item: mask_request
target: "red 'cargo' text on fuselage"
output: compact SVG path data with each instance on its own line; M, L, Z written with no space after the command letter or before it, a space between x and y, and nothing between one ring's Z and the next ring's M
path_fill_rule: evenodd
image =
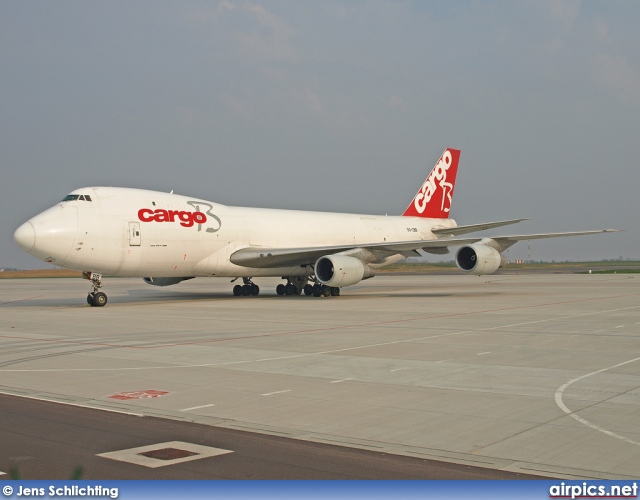
M138 210L138 217L141 222L174 222L176 216L181 221L180 225L184 227L192 227L195 223L199 224L203 224L208 220L205 214L201 212L192 212L172 210L167 210L161 209L153 210L146 208Z

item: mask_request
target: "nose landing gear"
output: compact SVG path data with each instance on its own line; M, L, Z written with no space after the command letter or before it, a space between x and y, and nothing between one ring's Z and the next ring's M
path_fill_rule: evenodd
M95 307L104 307L107 303L107 295L103 292L97 291L102 287L101 274L94 273L90 272L83 272L83 278L90 280L92 284L89 294L87 296L87 302L90 306Z

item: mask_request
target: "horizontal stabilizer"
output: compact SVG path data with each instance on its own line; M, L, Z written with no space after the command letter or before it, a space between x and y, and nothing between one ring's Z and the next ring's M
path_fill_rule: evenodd
M432 233L438 236L444 236L446 235L455 236L468 233L485 230L508 225L516 223L530 219L523 218L522 219L518 219L494 222L460 226L449 228L432 229Z

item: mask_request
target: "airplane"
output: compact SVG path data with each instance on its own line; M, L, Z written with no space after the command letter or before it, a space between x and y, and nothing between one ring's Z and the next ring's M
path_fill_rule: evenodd
M197 277L229 277L243 281L233 287L233 296L257 296L260 290L252 279L259 277L280 277L287 281L276 286L277 295L339 296L342 288L373 277L377 269L412 256L420 256L419 250L433 254L448 254L450 247L458 247L454 260L461 271L476 275L491 274L508 263L502 253L518 241L611 232L617 229L490 237L462 235L517 223L528 219L517 219L458 226L454 219L449 218L461 150L446 148L402 216L350 214L227 206L197 198L147 190L116 187L87 187L75 190L54 206L27 221L15 231L14 239L23 250L48 263L78 271L92 283L86 300L90 306L101 307L107 304L107 295L100 291L103 276L141 277L149 285L168 286Z

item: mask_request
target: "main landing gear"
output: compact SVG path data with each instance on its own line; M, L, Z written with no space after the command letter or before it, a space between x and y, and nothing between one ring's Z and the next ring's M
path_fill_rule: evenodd
M302 293L302 289L290 281L285 284L281 284L277 285L276 290L277 295L281 296L286 295L299 295Z
M328 286L318 282L315 277L304 277L297 276L293 277L282 277L287 280L286 284L279 284L276 288L276 292L278 296L292 296L301 295L304 291L304 295L309 296L319 297L340 296L340 288ZM243 285L234 285L233 290L233 296L257 296L260 290L258 286L252 282L251 278L243 277ZM235 278L232 283L238 279L239 278Z
M313 285L309 284L305 286L304 293L305 291L305 295L312 295L315 297L319 297L340 296L340 287L331 287L320 283L316 283Z
M233 296L257 296L259 293L259 287L251 281L251 278L247 278L243 278L244 285L235 285L233 289ZM234 279L232 282L236 280Z
M104 307L107 303L107 295L103 292L98 291L102 286L101 275L96 273L84 272L83 275L84 278L90 280L92 284L89 294L87 296L87 302L90 306L95 307Z
M319 283L313 277L312 279L316 283L308 283L306 278L302 280L298 278L286 278L288 283L284 284L279 284L276 289L276 293L281 296L284 295L299 295L304 291L305 296L323 297L336 296L340 295L340 287L332 287Z

